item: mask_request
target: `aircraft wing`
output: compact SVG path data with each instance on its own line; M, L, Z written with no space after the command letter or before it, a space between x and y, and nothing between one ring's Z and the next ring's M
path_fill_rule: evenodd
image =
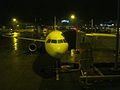
M29 40L34 41L45 42L45 40L43 39L38 39L32 38L20 37L12 35L3 35L1 36L8 37L12 37L18 39Z
M34 41L45 42L45 40L39 39L30 38L20 37L14 37L18 39L29 40Z
M111 34L99 33L86 33L86 36L101 36L112 37L116 37L116 34Z

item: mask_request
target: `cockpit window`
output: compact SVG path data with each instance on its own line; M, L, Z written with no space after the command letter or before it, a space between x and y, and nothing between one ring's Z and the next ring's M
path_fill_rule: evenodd
M57 40L52 40L51 43L57 43Z
M47 42L48 43L66 43L66 40L65 39L57 40L48 39Z
M58 43L63 43L63 40L58 40Z
M47 43L50 43L51 39L49 39L48 38Z

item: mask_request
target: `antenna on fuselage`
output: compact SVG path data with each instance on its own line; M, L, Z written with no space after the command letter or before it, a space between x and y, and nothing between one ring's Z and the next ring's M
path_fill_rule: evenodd
M56 16L54 16L54 30L56 30Z

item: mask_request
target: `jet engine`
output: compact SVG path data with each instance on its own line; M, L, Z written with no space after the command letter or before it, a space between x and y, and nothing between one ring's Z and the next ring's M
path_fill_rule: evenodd
M33 52L37 50L38 47L37 47L36 43L31 43L31 45L30 43L28 47L29 51Z
M32 42L34 43L30 43L28 47L29 51L33 52L37 51L44 52L45 50L44 43L36 42Z

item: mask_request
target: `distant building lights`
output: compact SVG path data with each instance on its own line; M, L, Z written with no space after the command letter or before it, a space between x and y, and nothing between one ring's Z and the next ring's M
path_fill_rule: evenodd
M69 23L69 20L63 20L60 22L65 23Z
M19 25L16 26L19 27Z
M103 24L100 24L100 26L103 26Z
M77 31L78 30L75 26L73 29L73 30Z
M111 25L114 26L114 24Z

